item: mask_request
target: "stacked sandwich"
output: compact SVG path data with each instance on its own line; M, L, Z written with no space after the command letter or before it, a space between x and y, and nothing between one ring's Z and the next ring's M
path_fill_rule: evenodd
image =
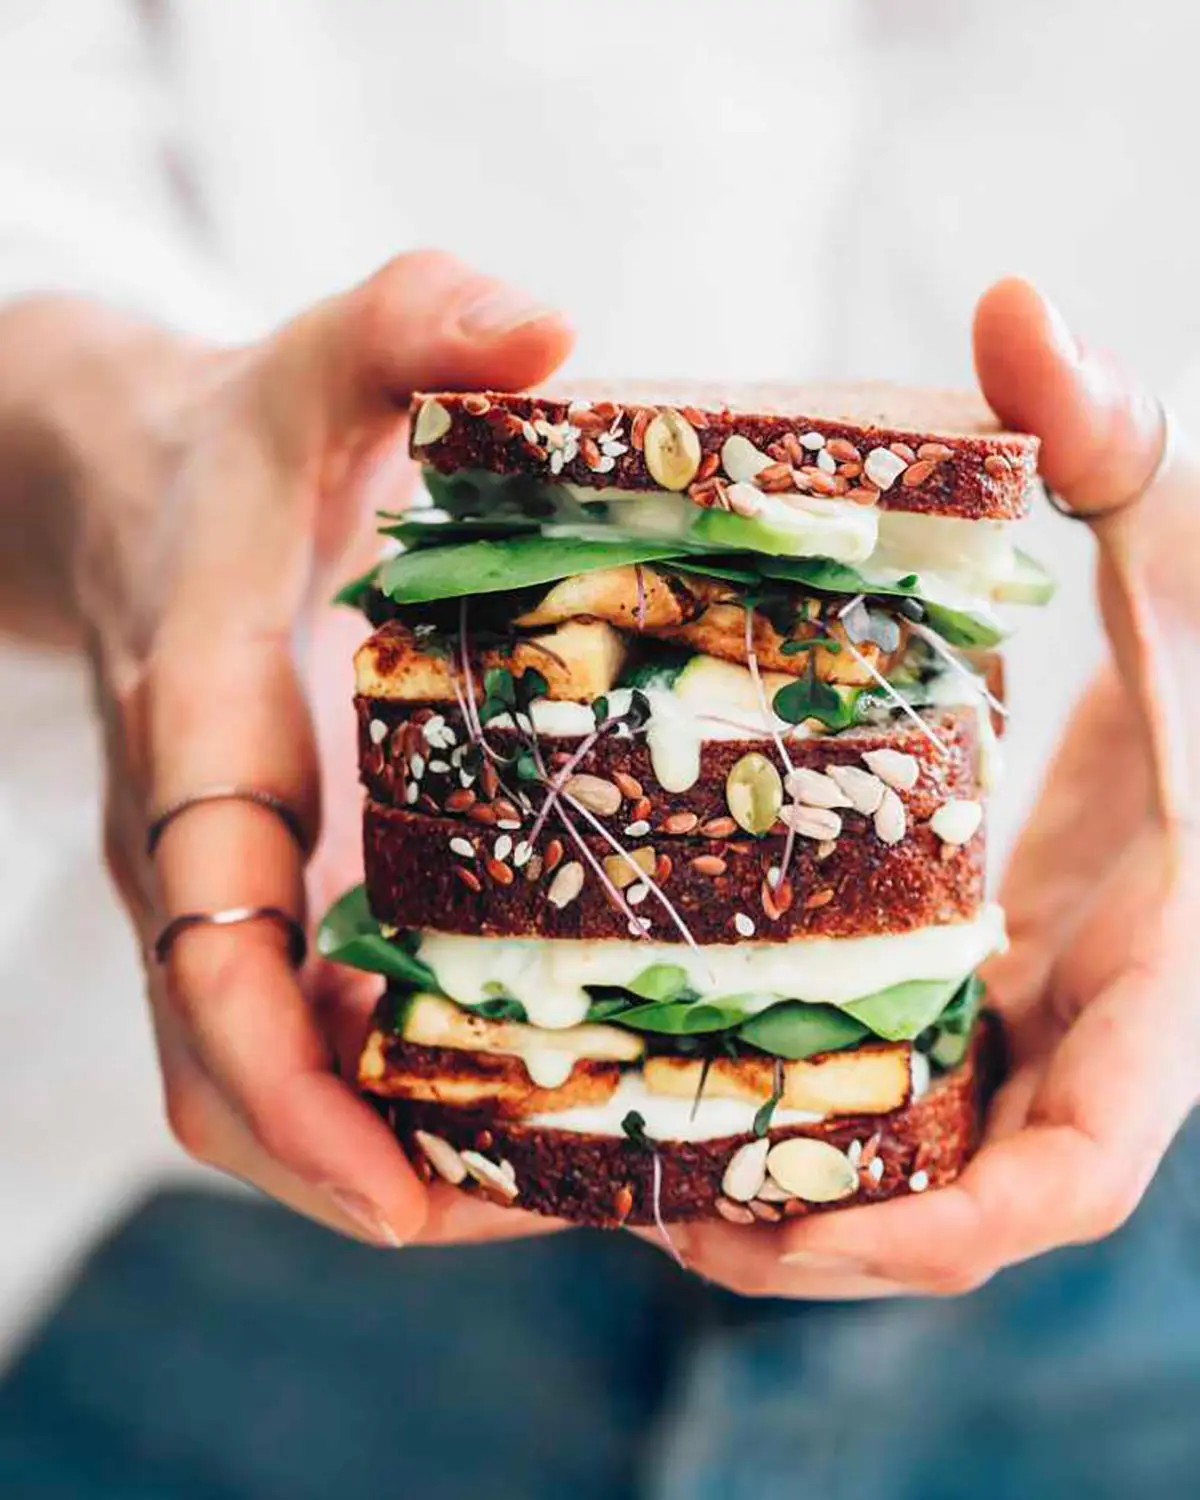
M1004 944L1003 914L985 898L984 797L997 772L999 602L1044 602L1051 586L1010 535L1035 485L1036 441L1000 430L984 407L956 393L827 387L431 394L414 399L410 445L423 466L427 503L383 522L394 553L343 593L375 627L356 657L366 882L332 909L319 937L325 955L378 972L388 981L359 1062L359 1079L424 1173L510 1204L590 1223L650 1223L714 1215L745 1224L937 1187L968 1159L996 1067L996 1027L981 1012L977 967Z

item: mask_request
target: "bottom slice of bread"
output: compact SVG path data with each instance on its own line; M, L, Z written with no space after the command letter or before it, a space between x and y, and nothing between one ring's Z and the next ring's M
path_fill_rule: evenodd
M486 1194L497 1202L580 1223L611 1227L719 1217L746 1224L880 1201L945 1185L957 1176L978 1145L985 1109L1003 1071L1003 1038L997 1017L984 1016L965 1061L954 1071L937 1079L919 1099L890 1114L842 1118L769 1130L764 1181L757 1183L762 1147L746 1151L756 1139L750 1134L698 1141L650 1141L570 1131L427 1102L372 1099L420 1171ZM771 1174L772 1154L779 1143L800 1138L822 1143L775 1157L781 1182Z

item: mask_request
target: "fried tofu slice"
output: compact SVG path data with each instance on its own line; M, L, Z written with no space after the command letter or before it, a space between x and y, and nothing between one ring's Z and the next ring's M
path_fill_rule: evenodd
M835 1116L888 1113L907 1103L911 1093L911 1048L906 1044L865 1045L855 1049L782 1064L783 1092L778 1107ZM703 1082L703 1096L763 1103L773 1096L777 1063L772 1058L713 1059ZM703 1060L663 1056L646 1059L643 1070L647 1090L675 1098L694 1098L701 1086Z
M522 1059L491 1053L419 1047L375 1031L369 1036L360 1065L359 1085L365 1092L384 1098L439 1104L462 1109L480 1109L500 1117L512 1119L606 1103L616 1090L622 1073L618 1063L584 1059L576 1061L566 1082L552 1089L539 1087L531 1079Z
M417 994L408 1002L398 1037L375 1028L368 1037L359 1062L358 1082L364 1090L383 1097L421 1100L463 1107L486 1105L513 1116L603 1102L616 1087L621 1065L638 1060L645 1049L640 1036L606 1025L585 1025L551 1032L519 1022L489 1020L436 995Z
M623 635L604 621L571 619L551 630L472 653L472 666L478 688L487 669L506 666L517 678L533 667L547 680L547 698L559 701L589 702L612 689L628 655ZM455 701L455 659L443 648L433 648L402 621L387 621L360 647L355 657L356 691L360 696L406 702L450 703Z
M746 664L746 613L736 585L700 575L677 575L647 566L627 566L585 574L556 583L534 608L513 621L520 629L551 625L572 618L590 618L606 622L622 630L692 647L699 652L739 664ZM907 648L908 627L902 622L898 650L886 654L875 642L862 642L852 652L841 621L800 623L790 636L781 635L762 611L754 612L751 641L760 668L796 676L807 672L810 653L816 677L825 682L864 687L873 681L872 669L886 676ZM787 655L781 650L786 640L823 636L838 642L838 650L822 648ZM804 597L797 593L798 607Z

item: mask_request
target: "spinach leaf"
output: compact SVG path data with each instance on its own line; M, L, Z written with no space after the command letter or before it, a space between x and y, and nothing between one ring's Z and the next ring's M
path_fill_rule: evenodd
M342 896L326 913L317 931L317 950L327 960L397 980L415 989L437 992L437 981L432 971L414 955L411 938L405 933L393 939L385 937L367 904L365 887L358 885Z
M962 985L960 978L948 981L916 981L900 984L848 1003L842 1007L846 1014L861 1022L877 1035L889 1041L910 1040L916 1037L939 1017Z
M655 964L646 968L624 987L629 991L643 1000L656 1002L677 1000L687 986L688 973L682 966L666 964Z
M362 574L348 582L335 594L332 602L336 605L342 605L364 612L369 597L378 587L379 565L377 564Z
M413 604L480 594L511 591L593 571L678 557L678 544L640 540L589 541L528 535L499 541L481 541L426 548L387 559L379 571L379 588L395 602Z
M972 974L962 986L931 1028L919 1040L918 1045L923 1046L933 1063L940 1069L947 1070L959 1065L965 1057L985 994L985 986L978 976Z
M762 1051L791 1060L800 1060L823 1052L838 1051L854 1046L871 1035L868 1027L833 1006L787 1001L762 1012L743 1023L738 1032L739 1038Z

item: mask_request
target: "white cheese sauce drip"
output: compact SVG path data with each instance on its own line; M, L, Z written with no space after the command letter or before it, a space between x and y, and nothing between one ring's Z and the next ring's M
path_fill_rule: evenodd
M818 938L783 944L746 942L705 946L699 954L686 945L623 940L513 939L421 932L417 955L436 975L441 992L462 1005L475 1006L501 992L521 1002L532 1025L554 1030L581 1024L589 1008L588 986L625 986L651 964L667 964L684 969L689 986L703 997L753 993L758 995L840 1005L904 982L964 978L1005 943L1003 911L991 903L972 921L916 929L907 933L838 939Z

